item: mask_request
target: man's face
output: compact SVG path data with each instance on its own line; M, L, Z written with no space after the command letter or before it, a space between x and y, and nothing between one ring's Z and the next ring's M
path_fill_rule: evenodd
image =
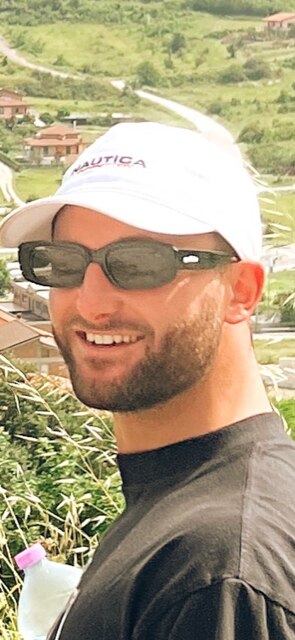
M106 277L97 264L91 264L87 269L82 286L71 289L52 289L50 301L54 336L68 367L76 395L85 405L117 412L130 412L145 409L170 399L201 381L210 369L217 354L223 320L225 289L222 271L214 270L195 272L181 270L173 282L154 289L129 291L115 287ZM90 210L67 205L57 217L54 233L54 241L76 242L94 250L114 241L128 237L152 238L170 243L179 248L217 250L215 234L207 234L200 236L169 236L141 231Z

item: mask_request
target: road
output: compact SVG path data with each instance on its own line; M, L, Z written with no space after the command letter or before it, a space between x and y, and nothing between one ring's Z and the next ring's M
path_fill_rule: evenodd
M13 173L11 169L6 165L2 162L0 162L0 189L3 194L4 200L9 203L14 203L18 205L22 205L23 201L19 198L14 189L13 184Z
M83 76L71 74L56 70L37 64L31 62L19 54L11 47L9 45L4 38L0 35L0 52L6 57L13 62L17 64L31 69L40 71L44 73L48 73L54 76L65 78L81 79Z
M216 121L195 109L191 108L169 99L163 98L151 92L136 89L135 93L142 99L150 101L176 113L189 122L195 125L197 129L210 138L210 137L229 148L237 157L242 158L241 153L232 135L226 128ZM265 254L264 259L266 267L271 268L276 271L287 269L291 269L295 267L295 245L289 245L285 247L276 248L268 247ZM80 78L84 76L69 74L30 62L20 55L0 36L0 51L12 61L23 66L64 78ZM13 189L13 175L11 170L4 164L0 162L0 187L3 193L5 199L9 202L14 201L18 204L23 204ZM295 191L295 184L284 187L269 187L258 184L257 189L259 193L266 192L275 193L281 191ZM121 80L113 80L111 83L117 90L122 91L125 86L125 82Z
M295 328L293 331L293 329L286 331L279 331L275 332L270 329L269 331L258 332L254 332L252 337L256 340L263 340L270 341L273 343L277 342L281 342L283 340L295 340Z

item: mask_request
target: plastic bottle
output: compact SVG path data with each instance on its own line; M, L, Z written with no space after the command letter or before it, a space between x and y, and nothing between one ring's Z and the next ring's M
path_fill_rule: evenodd
M82 573L82 569L65 564L47 560L45 550L40 543L36 543L15 556L16 565L25 572L24 581L19 601L18 612L18 628L24 640L46 640L46 636L59 615L65 607L70 597L78 586Z

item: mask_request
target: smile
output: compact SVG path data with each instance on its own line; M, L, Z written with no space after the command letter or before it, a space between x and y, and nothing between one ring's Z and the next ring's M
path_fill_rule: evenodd
M133 344L137 342L143 338L139 336L130 335L126 334L113 334L115 335L107 334L101 334L83 333L83 337L86 342L97 345L102 346L109 346L125 344Z

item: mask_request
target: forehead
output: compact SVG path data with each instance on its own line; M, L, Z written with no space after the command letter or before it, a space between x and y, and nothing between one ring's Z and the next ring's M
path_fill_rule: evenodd
M215 249L225 249L227 243L216 233L210 233L195 235L179 235L161 234L143 230L126 224L96 211L76 206L66 205L57 213L54 219L52 232L54 240L76 242L92 248L98 248L110 242L128 237L146 237L172 244L179 247Z

